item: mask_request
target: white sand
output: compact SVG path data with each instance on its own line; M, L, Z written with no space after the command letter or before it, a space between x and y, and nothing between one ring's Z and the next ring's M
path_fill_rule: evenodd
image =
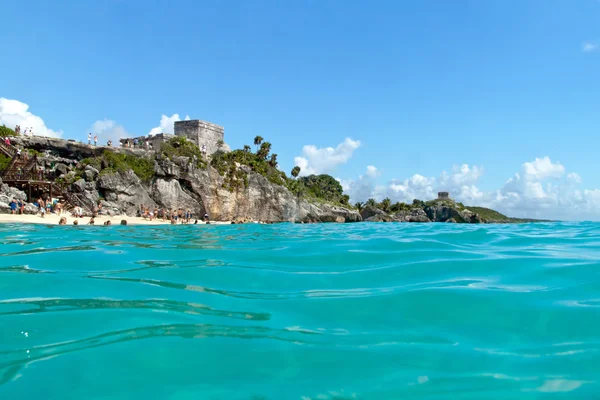
M46 214L44 218L39 215L22 215L0 214L0 223L26 223L41 224L58 225L61 216L53 214ZM95 225L102 225L108 220L110 220L112 225L120 225L121 220L126 220L128 225L170 225L170 221L163 222L162 219L147 220L140 217L114 216L107 216L103 215L95 218ZM73 225L73 221L78 220L78 225L87 225L90 219L89 217L77 218L74 217L69 214L63 214L67 219L67 225ZM211 222L211 224L230 224L230 222ZM197 224L206 224L199 220ZM193 219L192 221L188 225L193 224ZM178 223L177 225L182 225Z

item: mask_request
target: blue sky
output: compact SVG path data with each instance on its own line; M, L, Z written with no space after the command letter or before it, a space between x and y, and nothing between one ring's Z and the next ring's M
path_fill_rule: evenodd
M0 97L21 101L51 129L62 132L64 138L83 138L96 121L110 120L130 134L146 134L160 123L161 114L204 119L225 126L227 143L238 148L259 134L271 142L284 170L292 169L295 157L303 156L303 146L335 147L349 137L361 145L343 154L315 153L315 157L333 156L331 163L321 163L315 172L328 172L342 180L350 192L370 165L378 169L369 182L373 195L386 196L391 185L418 175L437 179L431 190L439 189L442 170L452 175L452 166L481 167L483 172L466 184L486 193L487 199L466 196L487 204L517 171L523 179L524 163L548 157L551 165L562 165L565 174L548 178L561 180L574 171L579 176L579 190L600 188L600 169L596 168L600 121L600 2L595 0L377 1L127 1L6 1L2 2L4 62L0 65ZM541 180L544 195L550 193L547 185L559 183ZM411 196L404 190L398 201ZM531 211L514 209L517 215Z

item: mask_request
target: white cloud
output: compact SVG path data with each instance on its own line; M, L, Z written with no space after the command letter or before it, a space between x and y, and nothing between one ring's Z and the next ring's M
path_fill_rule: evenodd
M360 199L356 201L363 201L373 196L376 189L376 179L380 174L379 170L373 165L367 167L365 174L361 175L355 180L339 180L345 193L350 195L351 199Z
M553 163L547 156L543 158L537 158L531 162L527 162L523 164L524 178L530 180L542 180L548 178L559 178L563 176L565 172L565 168L559 163Z
M586 53L597 51L599 48L598 43L594 41L587 41L583 42L581 47L583 52L587 52Z
M112 120L105 119L103 120L99 120L94 123L90 129L91 135L97 135L99 140L99 145L106 145L108 140L112 140L114 146L119 146L119 138L126 138L131 136L125 129L124 127L118 124ZM87 135L86 138L87 141Z
M33 129L33 135L52 137L61 137L63 133L61 130L57 131L48 128L42 118L34 114L29 111L29 105L19 101L5 98L0 98L0 125L5 125L13 130L18 125L20 125L22 134L26 128Z
M313 145L305 145L302 151L302 155L294 158L295 165L300 167L302 176L314 174L324 174L333 172L337 166L347 163L352 156L354 151L361 145L360 141L357 141L347 138L335 148L330 147L324 148L318 148Z
M498 189L486 192L479 189L476 185L484 173L481 167L465 165L454 166L451 173L442 172L438 178L416 174L409 178L402 180L395 179L384 185L376 185L375 176L361 175L355 180L341 181L345 191L353 201L364 201L372 197L378 200L388 197L394 202L410 202L414 199L428 200L436 197L438 191L449 191L453 198L468 205L490 207L511 216L519 217L578 220L585 219L600 220L600 189L581 189L582 178L575 172L566 173L564 165L553 161L548 157L542 157L522 164L520 171L516 173Z
M367 173L366 171L367 176L372 177L370 178L375 178L380 175L380 171L374 166L370 165L368 166L367 167Z
M181 120L179 114L173 114L170 118L169 116L162 114L159 126L152 128L148 134L149 135L154 135L162 133L170 134L174 134L174 123ZM185 115L185 120L190 120L189 115Z

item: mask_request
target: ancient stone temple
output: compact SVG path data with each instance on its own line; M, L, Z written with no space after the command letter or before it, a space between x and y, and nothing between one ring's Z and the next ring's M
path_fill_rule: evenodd
M438 200L447 200L451 197L449 197L449 192L438 192Z
M197 145L201 150L205 145L206 149L206 153L210 155L221 149L224 149L224 127L201 120L186 120L184 121L175 121L174 130L175 135L185 137Z

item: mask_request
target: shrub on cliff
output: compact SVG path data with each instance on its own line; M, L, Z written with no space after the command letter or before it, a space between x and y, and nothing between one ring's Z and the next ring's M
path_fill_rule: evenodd
M244 150L235 150L230 152L218 151L212 155L211 166L219 171L219 172L225 179L224 186L232 191L243 186L247 187L248 184L247 173L238 167L238 164L247 166L254 172L264 176L272 183L279 185L285 186L288 178L284 173L276 168L276 163L272 160L266 160L265 153L257 154Z
M113 173L116 172L124 172L131 169L142 181L150 181L154 175L154 161L147 158L121 153L115 153L109 150L105 150L102 157L101 165L106 167L102 169L101 174Z
M329 175L323 174L319 175L313 175L302 177L297 179L298 184L301 185L300 192L311 197L346 206L349 206L349 196L344 194L343 193L343 189L341 185L336 179Z
M18 136L17 135L13 129L9 128L4 125L3 125L1 126L0 127L0 137L14 136Z
M11 161L11 158L4 155L5 154L0 154L0 172L3 171L7 168Z
M196 164L198 168L206 168L206 163L199 148L192 142L183 137L177 137L170 138L167 142L162 143L160 150L167 158L173 160L173 158L178 156L187 157L191 159L196 158Z

